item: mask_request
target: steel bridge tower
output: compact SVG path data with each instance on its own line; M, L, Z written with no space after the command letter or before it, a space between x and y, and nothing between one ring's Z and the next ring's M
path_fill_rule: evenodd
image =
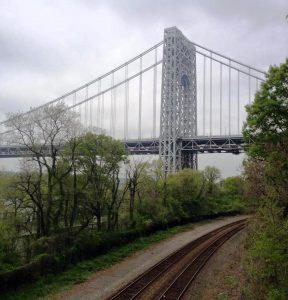
M175 27L165 29L164 34L163 59L162 72L162 81L161 102L159 154L164 164L165 173L170 173L186 167L189 168L197 169L197 154L192 152L182 150L182 139L195 137L197 133L197 100L196 77L196 51L195 47L182 33L179 29Z

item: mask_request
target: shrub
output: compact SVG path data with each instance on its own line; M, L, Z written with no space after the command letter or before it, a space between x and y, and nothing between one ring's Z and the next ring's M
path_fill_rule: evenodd
M41 277L50 273L55 273L61 271L69 265L83 260L95 257L108 251L112 248L126 244L142 236L146 236L156 232L158 230L162 230L177 225L198 221L205 219L210 219L222 216L232 215L236 213L235 211L231 212L209 214L204 216L195 216L180 220L173 220L170 224L160 223L151 223L149 226L136 229L130 229L125 231L115 232L82 232L74 241L74 245L70 246L70 244L64 247L67 236L63 234L49 239L43 238L37 241L34 245L34 253L50 249L51 244L57 244L58 242L57 248L63 247L58 256L45 253L40 254L34 257L30 263L11 271L4 273L0 273L0 292L8 291L24 284L32 283Z
M246 260L246 264L250 283L248 291L248 296L253 299L288 299L288 279L287 275L288 269L288 220L283 217L283 210L278 207L272 200L267 200L263 207L259 209L254 220L249 227L247 245L248 248Z
M58 260L54 257L50 255L46 254L42 254L37 257L30 263L11 271L3 273L0 273L0 291L3 292L16 288L24 284L31 283L40 278L40 276L53 272L58 272L59 268Z

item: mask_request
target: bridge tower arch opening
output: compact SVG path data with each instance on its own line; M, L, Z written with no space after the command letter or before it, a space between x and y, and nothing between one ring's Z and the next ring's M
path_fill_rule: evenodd
M182 140L186 138L194 138L197 134L197 100L196 77L196 50L194 45L184 36L180 30L175 27L165 29L164 34L163 59L162 70L162 79L161 102L159 153L164 164L165 172L170 173L186 167L197 169L197 154L190 151L184 151L182 145Z

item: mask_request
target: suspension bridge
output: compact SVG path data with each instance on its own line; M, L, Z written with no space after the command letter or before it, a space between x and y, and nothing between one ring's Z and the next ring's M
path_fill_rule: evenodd
M178 28L172 27L164 30L164 40L107 73L57 98L27 112L25 114L34 113L46 106L52 106L60 102L64 103L68 109L76 111L81 122L86 129L104 133L122 141L128 151L132 154L159 154L164 164L166 172L173 172L184 167L197 168L197 153L232 153L237 154L243 151L244 143L241 133L242 124L245 119L245 106L253 101L254 95L265 78L265 72L197 44L186 38ZM1 139L0 158L26 156L28 151L20 145L12 145L6 142L5 136L9 135L6 127L7 120L0 123L0 133Z

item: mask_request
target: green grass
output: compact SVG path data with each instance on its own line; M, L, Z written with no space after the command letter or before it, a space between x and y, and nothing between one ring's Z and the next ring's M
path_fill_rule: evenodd
M229 300L229 298L226 294L220 293L219 295L218 293L217 300Z
M211 219L194 224L189 224L181 226L177 226L164 231L159 231L149 236L139 238L132 242L118 248L112 249L104 255L98 256L93 259L84 261L70 267L65 271L59 274L55 275L50 274L40 279L33 284L22 287L15 291L3 295L5 300L21 300L44 299L48 299L52 296L60 292L70 289L74 285L86 281L91 275L97 271L105 269L122 260L137 251L145 249L152 245L170 237L178 233L190 230L200 224L211 222Z
M224 282L227 284L231 285L235 285L237 282L237 278L235 276L231 275L228 275L224 277Z

